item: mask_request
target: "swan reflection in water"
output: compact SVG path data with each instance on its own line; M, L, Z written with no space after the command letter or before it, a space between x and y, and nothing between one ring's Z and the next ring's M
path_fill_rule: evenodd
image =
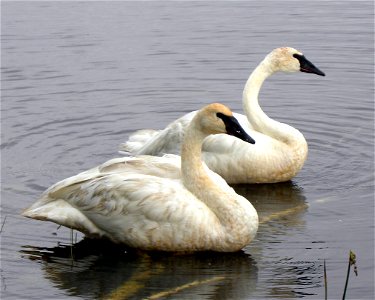
M259 222L264 226L268 224L272 221L278 222L282 221L285 226L294 226L303 223L302 214L307 210L308 206L306 202L306 198L303 193L303 189L292 181L270 184L262 184L250 185L246 184L236 185L232 185L236 192L249 200L253 204L257 211L259 216ZM262 226L260 224L259 230Z
M251 200L259 215L259 228L256 240L244 249L246 253L250 253L257 264L261 280L258 280L258 289L264 289L262 295L255 295L259 298L296 298L314 296L317 290L322 290L322 277L323 271L322 262L313 257L306 260L306 251L314 242L315 247L325 247L319 242L314 241L301 243L298 235L305 235L305 220L304 216L308 208L305 195L302 188L292 181L282 183L253 185L239 185L233 186L237 193Z
M256 286L257 276L257 268L251 256L242 251L231 253L204 252L182 255L174 255L170 253L154 252L141 252L113 244L109 241L85 239L74 245L71 251L71 245L62 245L52 248L26 247L21 252L30 258L44 261L43 267L46 277L61 289L65 291L71 296L106 299L125 299L132 298L136 299L151 298L157 299L177 294L179 298L186 298L191 299L199 295L210 295L220 299L243 298L252 293Z
M158 299L168 296L190 299L194 298L241 299L251 296L261 297L265 295L269 296L294 298L306 294L306 288L315 285L318 271L315 262L293 262L288 253L289 245L276 244L281 256L269 258L267 252L276 245L269 242L276 236L286 235L292 228L304 226L303 215L307 208L302 188L291 182L270 185L242 185L234 186L236 192L251 200L258 211L260 218L259 232L254 243L235 253L222 253L206 252L182 255L176 255L159 252L143 252L110 243L104 240L93 240L85 239L73 245L62 245L52 248L25 246L21 252L28 258L43 261L44 276L69 295L91 298L112 299L143 298ZM257 276L261 271L263 280L259 281Z

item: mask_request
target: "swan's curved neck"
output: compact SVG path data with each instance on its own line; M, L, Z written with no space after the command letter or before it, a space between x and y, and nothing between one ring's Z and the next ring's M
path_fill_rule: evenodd
M260 132L287 144L293 141L301 135L299 131L288 125L272 119L265 114L259 105L258 98L259 93L264 81L275 72L275 71L266 60L263 60L252 73L246 83L243 93L243 107L249 121L254 128L256 130Z
M209 188L214 190L214 185L207 173L203 165L201 155L202 149L202 145L206 135L201 132L195 125L193 120L190 125L186 130L185 135L181 148L181 169L183 182L186 187L194 194L199 195L202 190Z
M205 203L216 216L222 225L227 226L227 225L243 227L244 225L241 220L238 221L238 210L234 208L239 206L239 205L235 197L234 197L215 183L207 173L207 167L203 165L201 158L202 145L206 135L196 128L195 129L194 120L187 129L181 149L181 166L182 178L184 186L200 200ZM233 215L231 211L235 211L237 215ZM234 222L238 225L233 225Z

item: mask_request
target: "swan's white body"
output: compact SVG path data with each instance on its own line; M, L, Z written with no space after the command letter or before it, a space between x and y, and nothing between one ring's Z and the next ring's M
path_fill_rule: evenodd
M258 226L257 212L248 200L238 194L218 175L208 169L201 161L201 149L204 138L210 133L222 133L227 131L224 125L214 113L221 111L232 114L224 105L212 104L201 110L196 116L186 131L181 156L169 155L162 157L145 156L116 158L87 171L61 181L49 188L37 202L23 212L24 216L36 219L51 221L81 231L91 237L106 237L117 243L123 243L129 246L146 250L181 251L193 251L208 250L229 252L239 250L249 243L255 236Z
M307 143L302 133L289 125L271 119L262 110L258 102L258 95L261 87L266 78L278 71L291 72L301 71L325 75L312 64L303 69L299 60L302 56L305 61L303 54L292 48L286 47L275 49L261 62L248 79L243 92L243 105L246 115L234 114L242 126L257 142L254 146L227 135L217 135L207 137L203 145L203 158L210 169L219 174L229 183L269 183L287 181L294 177L302 167L306 159L308 151ZM142 130L131 135L128 141L121 145L120 151L132 154L162 155L166 153L178 153L186 128L196 113L195 111L178 119L170 124L163 130ZM307 67L315 68L313 71ZM298 59L293 55L298 55Z

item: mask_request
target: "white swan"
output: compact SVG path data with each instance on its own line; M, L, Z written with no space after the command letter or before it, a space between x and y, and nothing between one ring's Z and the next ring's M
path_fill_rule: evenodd
M265 79L277 71L292 72L300 71L324 76L324 74L303 56L301 52L289 47L283 47L274 50L266 56L250 76L245 86L243 94L243 105L246 116L239 114L234 114L242 126L257 142L255 146L250 146L246 143L227 135L217 135L208 137L203 144L203 158L210 169L219 174L229 183L269 183L287 181L293 178L302 167L307 156L308 149L306 141L301 132L288 125L269 118L260 107L258 101L258 94ZM120 150L127 153L136 154L161 155L165 153L178 153L180 145L186 128L196 113L196 110L178 119L170 124L163 130L140 130L130 136L129 140L120 146Z
M188 126L182 146L181 157L170 155L163 157L144 156L119 158L111 160L97 167L59 182L48 189L36 203L22 213L26 217L54 222L81 231L91 237L106 237L117 243L123 243L129 246L146 250L181 251L192 251L209 250L225 252L239 251L254 238L258 227L258 214L249 201L236 193L221 177L208 169L201 161L201 149L203 141L209 134L227 133L241 138L247 142L254 143L251 137L246 134L228 108L220 104L211 104L198 112Z

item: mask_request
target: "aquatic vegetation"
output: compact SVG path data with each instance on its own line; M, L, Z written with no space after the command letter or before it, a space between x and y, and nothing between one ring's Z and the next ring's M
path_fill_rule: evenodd
M348 267L346 279L344 291L342 300L343 299L345 299L346 293L347 288L349 279L350 271L351 266L354 265L353 270L356 276L358 276L358 272L356 262L356 257L355 253L351 250L350 249L349 256Z
M350 249L349 256L348 267L347 272L344 290L342 299L344 300L346 296L346 293L348 285L350 272L351 266L353 266L353 271L357 277L358 275L358 271L356 263L356 254L351 250ZM326 266L326 262L324 259L324 279L325 295L325 299L328 299L328 292L327 277Z

